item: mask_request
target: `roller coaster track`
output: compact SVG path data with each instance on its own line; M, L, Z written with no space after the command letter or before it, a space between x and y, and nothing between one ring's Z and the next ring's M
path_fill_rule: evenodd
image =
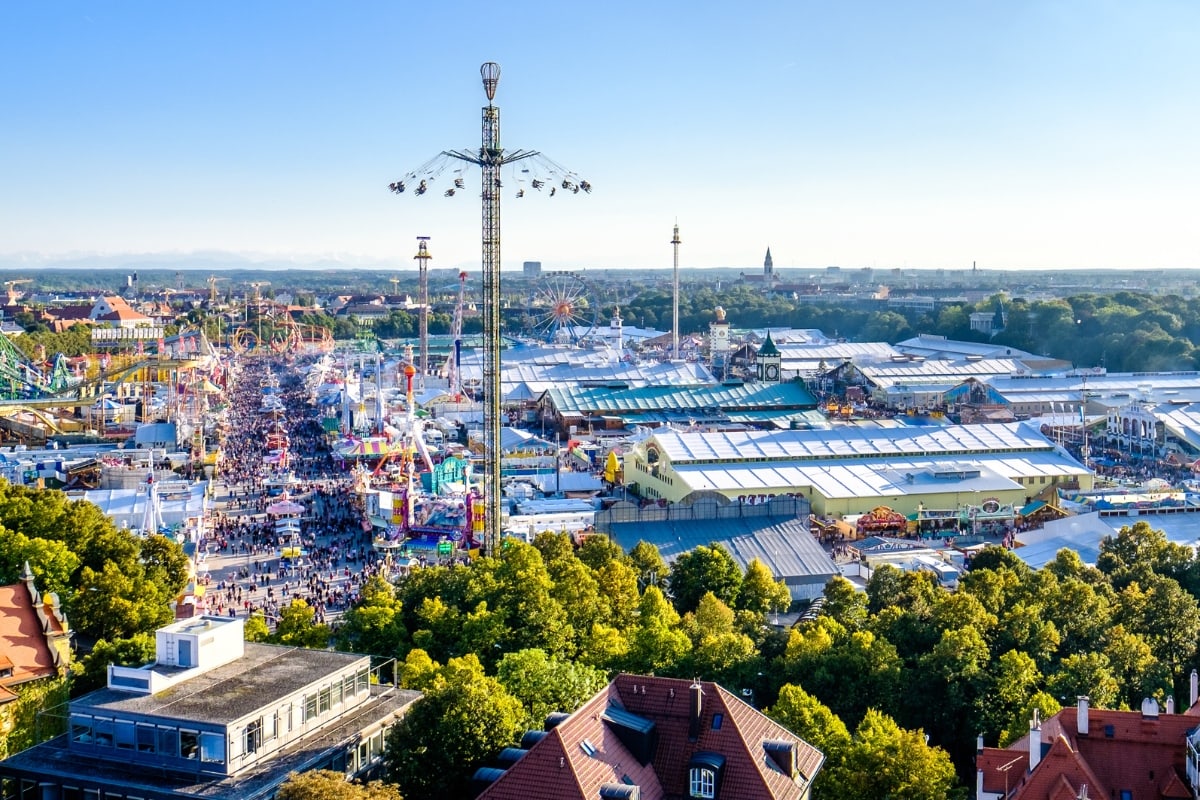
M94 405L101 396L99 390L108 384L119 385L145 369L162 370L176 370L197 367L201 363L196 359L167 359L147 358L114 370L102 371L96 377L74 385L53 396L45 396L34 399L14 399L0 400L0 419L7 419L26 412L33 414L55 434L62 432L54 417L43 412L50 409L71 409Z

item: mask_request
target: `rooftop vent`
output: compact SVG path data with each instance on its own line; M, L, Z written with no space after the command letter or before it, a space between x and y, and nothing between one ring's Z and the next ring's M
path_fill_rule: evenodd
M600 785L599 796L602 800L640 800L641 796L639 786L619 783L608 783Z
M514 764L527 754L528 750L517 748L508 747L501 750L496 758L497 764L500 768L506 769Z
M480 794L503 775L505 771L502 769L487 767L483 767L476 770L471 779L471 796L474 797Z
M526 750L530 749L547 735L545 731L529 730L524 733L520 742L520 748Z

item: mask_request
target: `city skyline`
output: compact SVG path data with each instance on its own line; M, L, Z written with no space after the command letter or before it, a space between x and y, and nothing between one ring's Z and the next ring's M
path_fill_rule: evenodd
M681 225L680 267L757 267L770 246L777 269L893 267L964 269L1186 268L1199 266L1191 210L1200 198L1194 105L1186 101L1200 71L1189 48L1200 28L1200 8L1182 3L1019 2L1001 5L767 3L734 9L711 3L646 7L621 2L592 10L526 2L499 16L477 2L419 7L267 3L220 6L142 3L11 5L0 8L0 87L10 123L0 133L5 192L1 196L0 269L148 255L170 266L208 252L275 265L414 268L415 236L429 236L434 268L479 267L478 171L464 193L446 199L447 176L424 197L391 195L386 186L444 150L477 148L484 96L477 71L482 61L498 61L503 71L497 96L505 148L537 150L591 182L594 193L556 196L506 187L503 199L503 269L538 260L545 269L670 267L672 225Z

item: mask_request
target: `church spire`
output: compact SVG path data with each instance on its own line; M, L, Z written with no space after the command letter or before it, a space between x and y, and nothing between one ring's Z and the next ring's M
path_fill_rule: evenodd
M766 253L764 264L764 278L768 280L773 277L773 261L770 249L768 246Z

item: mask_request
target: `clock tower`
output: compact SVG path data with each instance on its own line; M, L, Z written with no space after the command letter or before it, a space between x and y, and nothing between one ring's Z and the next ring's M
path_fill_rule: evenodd
M779 383L781 370L781 354L771 337L768 330L767 336L757 353L755 359L757 377L759 381L770 383Z

